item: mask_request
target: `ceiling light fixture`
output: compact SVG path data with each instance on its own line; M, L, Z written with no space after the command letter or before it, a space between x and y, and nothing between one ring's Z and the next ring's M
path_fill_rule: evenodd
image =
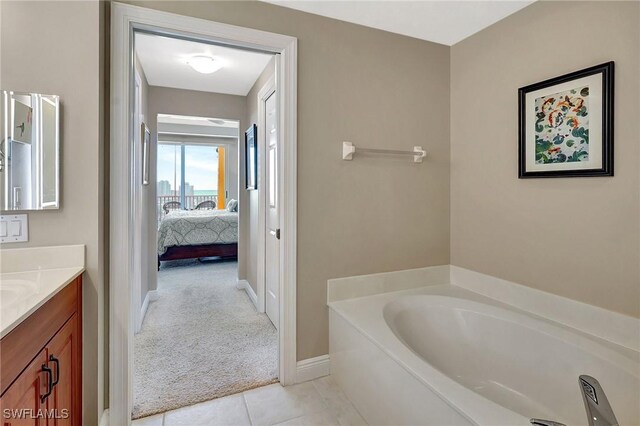
M223 66L222 62L213 58L209 56L195 56L187 59L187 64L193 68L196 71L203 74L210 74L220 70Z

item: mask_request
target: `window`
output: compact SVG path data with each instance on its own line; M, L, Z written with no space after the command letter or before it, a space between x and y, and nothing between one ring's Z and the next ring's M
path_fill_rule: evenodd
M202 144L170 143L159 143L157 159L157 199L158 219L160 220L164 213L163 206L170 201L176 201L180 203L182 209L190 210L195 208L201 202L211 200L216 203L216 208L225 209L225 188L224 165L225 159L223 146Z

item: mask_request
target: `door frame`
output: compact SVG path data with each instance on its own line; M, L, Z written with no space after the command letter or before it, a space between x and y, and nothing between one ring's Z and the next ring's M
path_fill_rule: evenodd
M140 161L140 140L141 134L140 125L142 122L142 80L138 71L134 66L134 71L133 120L133 133L132 137L136 146L133 151L133 161ZM142 274L143 266L142 239L135 241L134 251L132 261L133 266L132 275L136 278L132 280L133 286L133 293L132 297L134 306L142 306L141 290L143 273ZM142 191L140 185L133 185L132 188L134 201L132 211L137 221L141 221L143 208ZM142 314L140 309L134 309L134 334L138 333L141 327L142 321ZM132 177L137 180L143 175L139 169ZM136 266L136 260L141 261Z
M279 381L285 386L296 382L296 263L297 125L297 39L293 37L196 18L113 2L111 6L110 157L109 338L109 415L111 424L129 425L131 421L134 318L134 306L132 302L133 275L132 254L135 238L141 238L142 224L130 213L133 202L132 178L134 174L133 151L128 141L132 140L133 78L133 34L137 30L276 54L276 76L278 84L279 128L280 134L279 169L280 227L282 231L280 250L280 284Z
M267 202L266 191L260 190L258 196L258 228L257 275L257 299L258 303L257 307L259 312L266 312L266 243L267 223L266 219L267 213ZM258 183L259 188L265 189L267 180L266 171L267 156L266 155L266 140L265 101L275 92L277 92L277 86L275 76L272 76L260 89L257 97L258 109L258 153L259 164L258 167L259 172Z

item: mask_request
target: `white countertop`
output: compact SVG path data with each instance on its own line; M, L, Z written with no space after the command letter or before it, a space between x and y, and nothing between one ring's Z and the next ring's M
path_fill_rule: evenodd
M80 275L84 269L80 267L50 269L34 271L0 274L0 339L6 335L25 319L43 305L67 285Z
M70 283L84 272L84 246L62 246L58 247L15 249L1 250L0 271L0 338L2 338Z

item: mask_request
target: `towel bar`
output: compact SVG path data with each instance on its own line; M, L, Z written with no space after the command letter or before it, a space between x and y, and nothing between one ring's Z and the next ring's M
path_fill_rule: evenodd
M413 156L413 160L417 163L421 163L426 156L426 151L420 146L414 146L412 151L394 150L385 149L363 148L358 148L357 151L360 152L366 152L378 154L391 155L409 155ZM343 154L342 156L343 160L353 160L353 155L356 151L356 148L351 142L345 141L343 143Z

